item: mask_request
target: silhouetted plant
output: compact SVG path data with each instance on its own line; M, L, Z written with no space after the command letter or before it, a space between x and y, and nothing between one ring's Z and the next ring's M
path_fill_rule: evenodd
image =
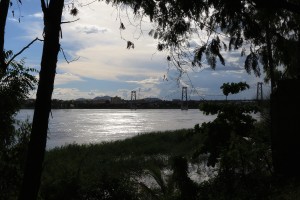
M30 90L33 90L36 83L36 78L32 74L35 70L31 68L25 68L24 65L25 63L23 59L19 62L11 62L11 64L5 73L0 80L0 99L1 97L0 106L0 149L9 147L11 143L13 143L15 139L13 134L14 126L14 116L28 97ZM11 51L6 52L7 58L13 55Z
M260 110L258 106L253 103L233 103L229 102L221 103L211 103L207 102L200 105L200 110L205 114L216 114L217 116L214 121L195 126L195 130L203 136L203 142L201 147L195 156L201 154L207 154L207 165L217 167L218 171L217 176L207 182L202 184L203 188L212 187L219 192L208 199L263 199L268 195L271 176L273 171L271 159L271 155L270 140L268 132L268 127L266 123L258 122L253 118L252 114L256 113ZM237 87L236 91L240 90L239 85L233 85ZM243 87L248 85L242 84Z
M228 96L230 94L236 94L247 89L249 89L250 86L245 82L233 83L234 82L230 83L223 83L223 85L219 88L222 89L223 94L226 96L226 101Z
M198 185L188 177L188 163L187 159L181 156L170 157L170 163L169 167L170 173L166 175L163 171L167 169L161 169L154 165L147 167L145 171L146 175L150 175L154 180L156 184L155 186L150 186L143 182L139 182L141 190L141 195L149 196L147 199L172 200L189 200L198 199Z
M29 134L31 130L31 125L28 121L24 122L18 122L15 118L16 113L18 112L22 105L28 97L30 90L34 89L34 87L36 80L35 76L31 73L36 70L24 67L24 60L19 61L21 62L12 61L8 68L0 79L0 156L0 199L15 199L21 182L23 172L24 162L27 150L27 145L29 141ZM7 60L14 54L10 51L5 53Z

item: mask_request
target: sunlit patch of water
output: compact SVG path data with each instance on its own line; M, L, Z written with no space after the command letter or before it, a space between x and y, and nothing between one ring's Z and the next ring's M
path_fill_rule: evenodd
M179 109L139 109L135 110L125 109L59 109L55 110L52 110L52 114L49 120L49 130L48 135L47 148L73 143L83 144L96 143L107 141L111 141L120 140L140 134L155 131L160 131L193 128L197 124L213 120L216 116L207 116L197 109L192 109L183 111ZM22 110L18 113L17 118L23 120L24 120L28 117L30 122L32 120L33 110Z

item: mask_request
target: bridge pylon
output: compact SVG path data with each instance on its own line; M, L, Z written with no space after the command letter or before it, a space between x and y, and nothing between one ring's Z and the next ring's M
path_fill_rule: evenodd
M182 87L182 93L181 106L181 110L188 110L188 106L187 95L187 87Z
M136 109L136 91L131 91L131 95L130 108L132 109Z
M262 85L263 83L262 82L258 82L257 85L257 95L256 100L258 101L262 101L263 99L263 92Z

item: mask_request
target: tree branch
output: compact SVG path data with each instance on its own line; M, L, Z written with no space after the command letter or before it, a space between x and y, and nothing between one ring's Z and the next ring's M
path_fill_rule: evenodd
M61 22L61 24L72 23L78 21L80 18L77 19L72 21L69 21Z
M289 11L296 14L300 14L300 6L297 4L289 2L285 0L286 1L280 0L271 0L265 1L257 0L253 0L253 1L257 6L259 8L264 8L273 9L277 10L276 9L280 10L285 9L283 10ZM271 5L273 6L270 6Z
M82 7L87 6L99 0L94 0L85 4L81 4L80 6Z
M8 65L18 56L24 51L31 46L34 42L38 40L39 41L44 41L38 38L36 38L33 40L26 46L13 56L6 64L6 66L10 66Z
M64 52L63 48L60 48L66 61L68 64L72 62L76 61L81 57L78 57L70 61L68 61Z

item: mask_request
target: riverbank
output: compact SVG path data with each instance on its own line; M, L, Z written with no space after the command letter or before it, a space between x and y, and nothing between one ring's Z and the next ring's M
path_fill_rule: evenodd
M248 149L247 143L253 141L244 139L237 143L238 147L239 151L234 151L237 147L233 147L229 154L225 155L228 159L243 156L248 159L237 159L231 160L231 165L238 169L233 175L231 171L219 171L217 164L214 168L206 166L208 158L206 154L198 155L206 136L193 129L184 129L173 131L155 132L139 135L122 140L83 145L73 144L55 148L47 151L45 159L40 192L41 199L53 200L62 199L106 199L113 200L122 199L126 200L151 199L182 199L180 191L189 193L183 194L195 199L203 198L208 200L229 199L237 200L246 199L268 199L277 200L282 199L291 200L298 199L300 192L300 186L292 182L281 183L270 171L266 171L259 166L264 166L265 160L258 160L258 164L253 165L257 155L266 154L269 148L265 137L267 133L263 123L257 123L253 139L255 146ZM250 172L239 171L248 164L252 165ZM245 173L243 177L237 175L241 172Z
M103 142L99 144L87 144L83 145L73 144L52 149L47 151L45 161L41 190L41 194L44 199L69 199L74 195L84 195L90 197L94 195L102 195L102 192L108 191L119 198L112 199L120 199L125 196L131 196L125 199L133 199L137 192L135 189L139 188L142 184L153 183L157 186L157 180L151 174L160 171L166 171L166 175L170 169L171 158L176 157L191 157L195 151L201 140L200 136L194 133L193 129L182 129L182 130L159 132L138 135L124 140L109 142Z

